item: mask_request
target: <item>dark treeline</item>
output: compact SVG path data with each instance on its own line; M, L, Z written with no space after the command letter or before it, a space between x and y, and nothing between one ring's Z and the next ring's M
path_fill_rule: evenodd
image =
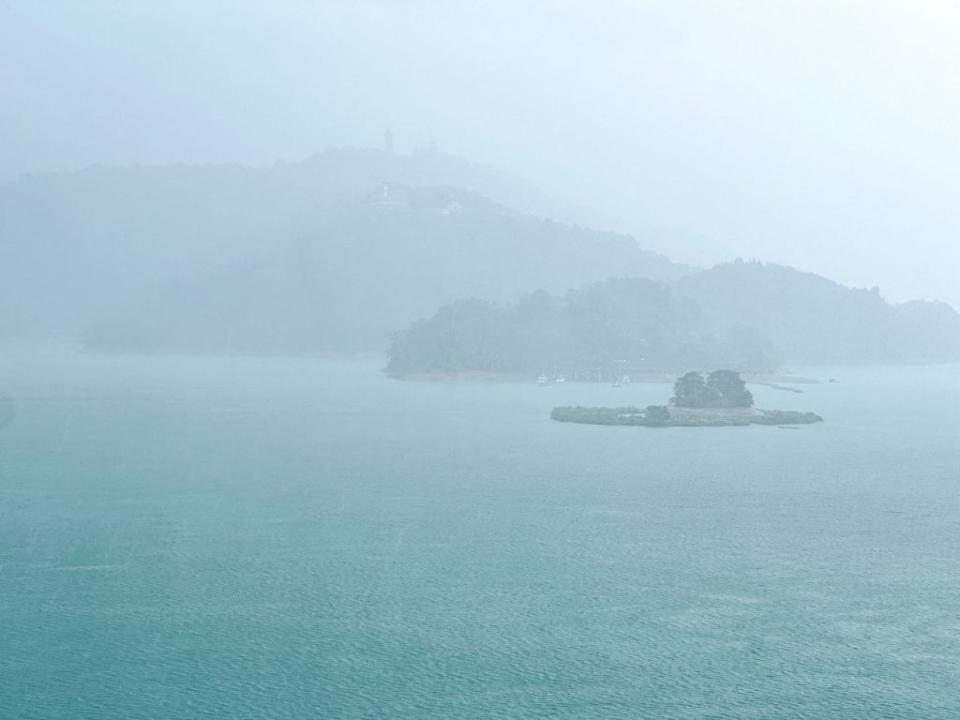
M735 325L726 332L719 332L696 302L683 297L664 284L640 278L619 278L583 286L558 297L539 290L508 305L475 300L463 300L441 308L432 318L415 323L394 337L388 369L393 374L479 372L510 374L552 373L573 379L605 381L643 372L671 372L677 368L716 364L759 371L775 368L778 363L771 346L758 334Z
M677 379L674 385L674 395L669 402L672 406L686 408L750 408L753 404L753 397L738 372L725 369L711 371L705 378L700 372L690 371Z

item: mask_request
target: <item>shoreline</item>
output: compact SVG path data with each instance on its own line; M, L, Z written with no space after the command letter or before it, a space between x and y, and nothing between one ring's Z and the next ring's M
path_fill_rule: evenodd
M552 420L564 423L599 425L653 427L723 427L757 425L778 426L794 426L823 422L823 418L812 412L750 408L692 408L664 407L669 415L660 420L648 419L646 410L630 406L615 408L567 406L554 408L550 416Z

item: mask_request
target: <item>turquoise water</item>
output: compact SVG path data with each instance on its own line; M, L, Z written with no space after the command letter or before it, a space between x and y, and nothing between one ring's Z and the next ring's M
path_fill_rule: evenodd
M828 371L842 383L808 386L802 395L756 388L760 406L818 410L828 422L799 429L591 427L553 423L546 418L554 404L662 403L670 389L662 385L605 386L399 383L380 377L377 363L272 359L117 358L34 352L0 354L0 392L16 402L12 421L0 429L0 719L281 718L957 718L960 703L960 367Z

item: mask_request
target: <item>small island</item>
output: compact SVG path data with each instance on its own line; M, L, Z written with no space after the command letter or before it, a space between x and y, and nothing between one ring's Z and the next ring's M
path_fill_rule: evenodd
M629 406L614 408L558 407L552 411L551 418L556 421L600 425L633 425L651 427L739 426L755 424L762 425L789 426L822 422L823 418L812 412L781 410L766 410L753 407L753 397L737 371L717 370L705 377L700 372L688 372L677 380L674 386L674 395L667 405L652 405L642 408Z

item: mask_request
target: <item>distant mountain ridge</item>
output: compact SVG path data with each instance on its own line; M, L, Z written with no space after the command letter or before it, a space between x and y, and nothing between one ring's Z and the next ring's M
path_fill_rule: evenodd
M960 358L958 314L946 304L915 302L890 307L876 291L848 289L820 276L780 266L736 262L701 271L641 249L629 235L595 231L568 221L578 214L506 174L431 149L404 154L349 148L329 150L302 161L258 169L234 166L94 168L72 174L29 177L0 189L0 339L36 335L78 339L102 349L198 352L303 353L330 351L378 351L403 349L407 371L429 364L431 333L453 318L457 323L443 330L446 356L457 369L475 361L452 348L482 323L488 333L509 325L525 355L512 357L506 344L495 362L508 368L568 363L575 366L635 362L640 370L656 361L666 370L686 370L674 361L753 368L790 364L941 361Z
M350 249L348 239L354 236L373 254L397 245L386 241L391 223L380 217L376 195L384 187L409 190L414 203L398 216L397 231L421 254L418 263L433 263L413 235L431 239L440 255L474 240L491 242L490 264L504 268L505 278L491 298L511 296L543 281L535 263L556 270L558 281L575 284L620 270L657 277L675 277L692 270L640 249L627 237L537 220L532 215L571 219L576 213L505 173L430 149L402 155L379 150L331 149L296 163L279 163L267 169L234 166L93 168L70 174L30 176L0 189L0 338L36 334L75 338L81 333L118 347L135 346L134 337L147 341L147 327L132 328L124 340L123 321L150 325L149 312L159 313L150 346L163 348L162 323L175 328L179 294L215 298L220 321L228 323L247 349L274 352L280 323L263 318L263 343L257 343L254 328L242 329L243 317L230 317L230 273L241 273L260 293L261 309L249 315L247 305L235 303L234 311L252 318L297 304L296 294L283 284L293 282L304 290L300 302L322 299L343 305L350 293L333 300L305 277L303 268L282 267L311 246L315 261L325 263L330 271L316 276L314 282L336 288L346 267L336 272L336 259L318 248L340 248L355 266L365 261L359 246ZM386 300L383 318L395 317L401 326L413 318L400 311L422 313L454 298L436 288L410 288L411 297ZM283 345L384 349L391 328L379 321L376 327L354 331L342 343L328 338L285 339ZM358 288L369 282L378 294L387 293L401 254L367 256L380 279L370 269L358 279ZM431 193L460 194L471 211L459 218L435 217L420 202ZM541 256L507 262L508 251L523 233L530 233ZM221 329L213 328L203 347L233 350L233 342L213 340ZM565 253L576 247L568 262L548 245L553 234ZM467 268L435 268L462 279ZM325 308L313 306L322 327ZM181 307L188 325L193 312ZM466 286L471 293L487 289Z

